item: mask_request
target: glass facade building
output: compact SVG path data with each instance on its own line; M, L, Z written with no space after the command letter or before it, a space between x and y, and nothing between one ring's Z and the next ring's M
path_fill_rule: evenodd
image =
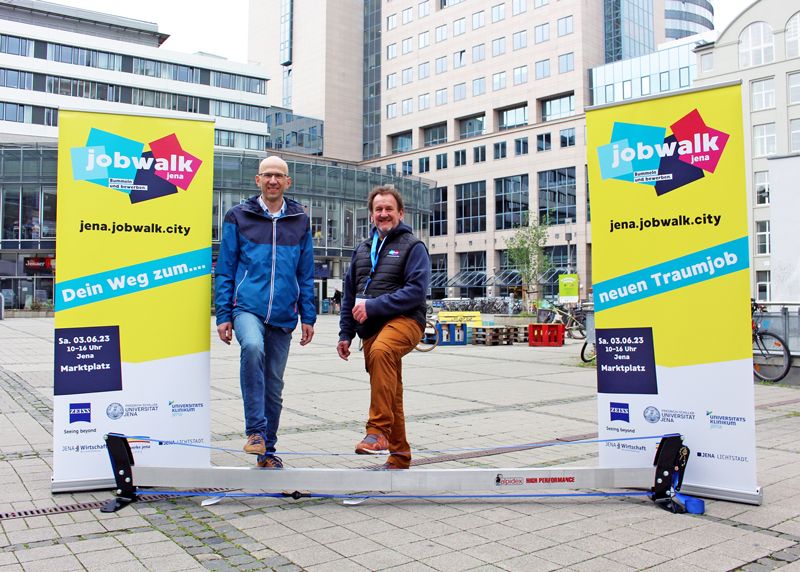
M605 52L605 62L609 63L650 53L655 49L654 20L654 13L653 0L604 0Z
M56 267L55 245L57 150L55 145L4 145L0 149L0 284L8 308L51 308ZM311 221L315 256L315 272L319 295L331 295L323 291L323 279L343 277L354 247L368 236L370 226L366 200L370 190L377 185L393 184L404 196L406 220L426 242L429 222L431 182L417 177L398 177L381 170L359 168L354 165L314 158L286 157L293 183L286 195L307 207ZM214 159L214 192L212 216L212 248L215 258L218 250L221 224L228 209L255 194L254 177L264 153L217 148Z

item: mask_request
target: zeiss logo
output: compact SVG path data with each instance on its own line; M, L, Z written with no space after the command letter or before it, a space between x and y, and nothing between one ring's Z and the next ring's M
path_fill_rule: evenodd
M610 402L610 421L621 421L629 423L629 404L627 403Z
M71 424L77 422L84 422L91 423L91 403L71 403L69 406L69 423Z

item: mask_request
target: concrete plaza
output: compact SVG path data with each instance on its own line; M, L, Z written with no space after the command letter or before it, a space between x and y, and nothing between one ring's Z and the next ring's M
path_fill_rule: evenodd
M53 319L24 318L0 322L0 571L131 570L295 570L328 571L371 570L670 570L800 570L800 413L800 387L755 385L758 473L765 500L761 507L706 500L706 515L672 515L642 497L502 499L372 499L353 507L334 499L227 498L216 504L202 507L200 496L139 502L111 515L98 512L96 504L111 497L109 491L51 494L52 432ZM557 348L531 348L526 345L441 347L428 354L414 352L404 361L405 401L409 439L417 452L416 466L444 468L567 465L596 466L597 444L546 447L502 453L497 447L596 434L595 368L579 364L580 342ZM293 345L288 364L279 450L290 452L350 453L362 434L369 399L368 382L360 352L344 363L335 354L337 318L321 315L311 346ZM243 442L243 417L238 382L238 347L221 344L211 327L212 417L213 465L252 466L254 457L221 449L239 449ZM351 455L308 455L283 455L288 467L366 468L380 460ZM485 455L469 449L495 450Z

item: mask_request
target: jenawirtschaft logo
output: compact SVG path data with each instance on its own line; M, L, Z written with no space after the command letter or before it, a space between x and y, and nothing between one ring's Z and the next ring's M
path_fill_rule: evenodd
M69 423L82 422L91 423L91 403L69 403Z
M148 143L149 150L145 151L144 143L109 132L94 128L89 131L86 146L71 148L71 161L73 180L86 181L129 195L131 204L177 193L177 188L187 190L202 163L200 159L184 151L177 137L174 133Z
M614 402L610 402L610 421L621 421L629 423L629 403Z
M667 136L667 129L661 126L645 125L615 122L612 131L611 142L597 148L602 178L620 180L654 187L658 196L665 194L704 177L706 172L714 173L730 135L706 125L698 110L695 109L669 126L672 134Z

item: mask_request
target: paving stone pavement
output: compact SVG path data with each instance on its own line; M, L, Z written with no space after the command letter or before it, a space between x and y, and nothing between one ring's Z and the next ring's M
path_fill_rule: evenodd
M139 570L289 571L416 570L577 570L800 570L800 460L797 437L800 430L800 390L796 387L755 385L758 473L766 502L760 507L706 500L706 515L674 515L658 509L642 497L502 499L373 499L351 507L336 499L227 498L206 507L195 497L139 502L111 515L84 507L111 498L108 491L51 494L53 319L0 320L0 514L39 510L36 516L0 519L0 571ZM410 441L417 452L500 447L596 433L595 369L579 364L580 343L570 341L561 348L530 348L525 345L442 347L425 354L414 352L404 362L405 404ZM314 341L308 346L293 345L288 364L279 450L349 453L362 434L369 399L368 380L358 351L347 364L335 356L337 318L321 315ZM238 382L238 347L221 344L210 326L212 381L212 440L220 449L241 447L243 418ZM417 463L431 468L597 465L597 444L556 447L510 449L502 454L417 455ZM352 456L284 455L284 462L291 467L367 468L377 459ZM211 463L222 466L250 466L254 460L248 455L215 449ZM58 513L48 509L77 505L78 510Z

